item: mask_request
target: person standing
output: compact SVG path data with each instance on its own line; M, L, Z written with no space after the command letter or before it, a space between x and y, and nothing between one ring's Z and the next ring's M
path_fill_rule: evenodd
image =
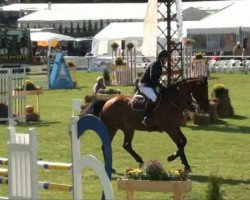
M242 55L243 49L241 45L240 41L237 41L237 42L233 49L233 53L234 59L241 60L242 60Z
M139 81L138 88L139 86L139 91L145 95L148 99L144 112L144 117L142 121L143 126L148 126L148 124L152 116L153 111L155 107L155 103L157 99L157 96L159 92L160 80L160 78L162 74L162 67L166 64L168 56L168 51L166 50L161 50L158 55L156 60L148 64L148 65L145 71L140 78Z

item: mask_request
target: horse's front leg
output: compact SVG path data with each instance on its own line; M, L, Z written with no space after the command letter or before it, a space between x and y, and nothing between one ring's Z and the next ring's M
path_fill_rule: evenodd
M181 132L179 128L170 130L167 131L169 135L176 145L177 145L178 151L177 151L180 157L181 161L185 168L184 169L186 174L190 173L191 171L191 167L189 165L185 154L184 147L185 142L182 141L180 136L179 132Z
M187 143L187 139L186 138L178 126L177 130L181 141L183 146L185 147ZM174 160L180 156L180 153L178 149L177 151L172 154L168 156L167 160L170 162Z
M123 129L124 134L124 138L123 147L136 161L137 162L138 162L140 167L142 166L143 162L142 158L133 150L132 146L132 142L134 135L134 130L128 129L124 130Z

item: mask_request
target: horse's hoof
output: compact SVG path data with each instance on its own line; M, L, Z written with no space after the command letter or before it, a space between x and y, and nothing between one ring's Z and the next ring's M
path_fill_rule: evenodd
M192 171L190 167L188 167L184 169L184 174L187 175L191 175L192 173Z
M145 163L139 163L139 168L142 168L144 164Z
M176 156L172 154L171 156L170 154L167 158L167 161L170 162L176 159Z

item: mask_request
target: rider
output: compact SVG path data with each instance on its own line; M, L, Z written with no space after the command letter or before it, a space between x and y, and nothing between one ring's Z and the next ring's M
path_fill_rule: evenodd
M162 68L166 63L168 56L168 51L166 50L161 50L158 55L156 60L150 63L145 71L140 78L138 86L139 86L139 91L145 95L148 99L145 109L144 113L144 117L142 123L144 126L148 126L148 122L149 122L155 107L155 104L159 90L160 82L160 78L162 74Z

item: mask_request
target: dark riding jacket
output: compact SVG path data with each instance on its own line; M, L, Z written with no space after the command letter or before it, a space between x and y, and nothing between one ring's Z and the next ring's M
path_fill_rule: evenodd
M160 60L156 60L156 61L151 62L148 66L146 70L142 75L139 82L141 86L145 87L149 87L155 90L156 88L156 87L160 86L160 79L162 72L162 65Z

